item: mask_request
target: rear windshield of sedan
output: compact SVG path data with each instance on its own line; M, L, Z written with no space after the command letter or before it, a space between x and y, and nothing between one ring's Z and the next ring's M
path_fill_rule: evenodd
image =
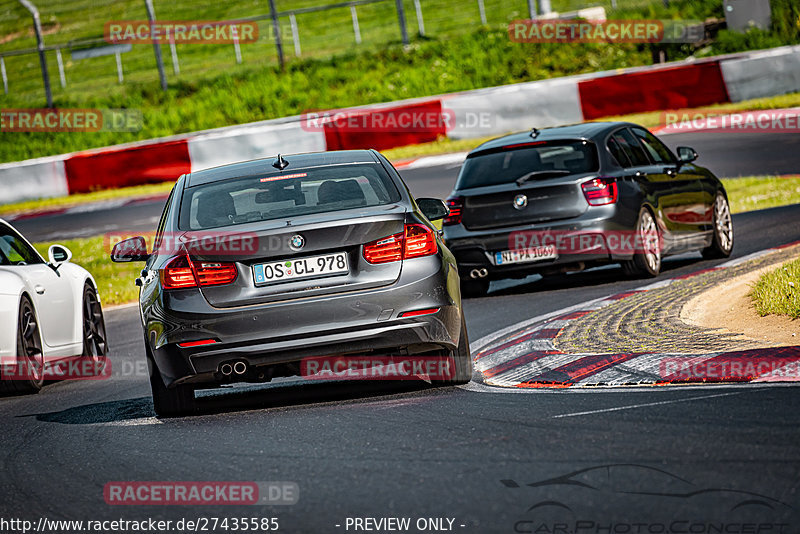
M464 189L509 183L513 182L533 172L555 171L551 174L544 172L539 176L543 179L564 175L597 172L599 168L597 151L594 144L586 141L560 141L554 142L525 143L521 146L502 147L468 157L463 166L458 180L457 189Z
M186 190L181 201L179 227L184 230L201 230L267 220L290 218L311 214L397 203L401 197L394 184L383 168L375 164L351 164L347 165L320 167L268 175L225 180L191 187Z

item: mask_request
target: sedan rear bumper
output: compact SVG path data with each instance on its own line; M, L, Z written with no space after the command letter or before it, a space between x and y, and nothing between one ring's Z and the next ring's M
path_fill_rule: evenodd
M458 344L461 328L461 310L458 274L451 255L444 259L434 256L405 261L399 279L391 285L372 290L354 291L312 299L300 298L275 303L228 308L213 308L198 290L182 290L162 293L162 300L150 308L145 327L154 360L166 385L219 381L218 370L223 362L242 360L250 367L265 366L295 362L307 357L349 354L410 355L439 350L453 351ZM437 313L405 318L399 316L405 311L437 309ZM178 343L214 339L217 343L183 348Z

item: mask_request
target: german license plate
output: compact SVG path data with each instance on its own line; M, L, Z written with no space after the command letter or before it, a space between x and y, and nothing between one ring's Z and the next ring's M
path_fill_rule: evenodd
M278 282L286 282L301 279L308 279L349 273L348 259L346 252L339 252L324 255L271 262L253 265L254 280L257 285Z
M495 253L495 261L496 265L504 265L511 264L532 262L558 259L558 254L555 245L547 245L545 246L533 247L524 249L510 250L498 252Z

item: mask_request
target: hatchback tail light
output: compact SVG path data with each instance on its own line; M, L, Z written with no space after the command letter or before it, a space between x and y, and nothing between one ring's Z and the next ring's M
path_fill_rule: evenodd
M443 219L442 223L444 226L461 224L462 220L463 199L460 197L451 197L446 200L446 203L450 211L449 215Z
M184 255L173 258L160 272L160 279L163 289L176 289L222 285L232 283L236 278L238 273L235 264L228 262L191 261L188 256Z
M365 244L363 254L366 261L372 264L378 264L387 263L436 254L438 250L434 231L425 225L419 224L406 224L403 232Z
M616 181L612 178L597 178L582 184L583 193L588 203L593 206L612 204L616 203L618 198L618 190Z

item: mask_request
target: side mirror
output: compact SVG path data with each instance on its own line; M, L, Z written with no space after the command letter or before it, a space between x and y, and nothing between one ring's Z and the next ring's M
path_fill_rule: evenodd
M67 247L57 244L49 246L48 253L48 258L50 265L56 269L62 264L70 261L72 257L72 253Z
M147 251L147 246L144 237L138 236L118 242L114 246L111 253L111 260L114 262L122 262L145 261L150 257Z
M442 219L450 214L450 212L448 208L442 200L433 198L420 198L416 200L421 212L431 221Z
M677 148L678 154L678 158L680 163L689 163L694 161L699 157L695 150L689 147L681 146Z

